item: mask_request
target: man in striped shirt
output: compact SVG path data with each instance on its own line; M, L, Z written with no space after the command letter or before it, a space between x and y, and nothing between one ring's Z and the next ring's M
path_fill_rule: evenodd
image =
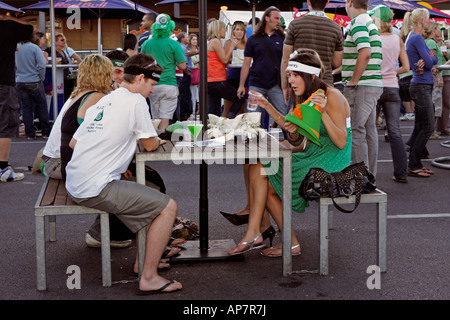
M340 26L329 18L324 11L325 6L328 4L328 0L307 0L309 11L305 16L293 20L289 25L283 47L283 55L281 67L282 86L286 101L288 100L289 90L286 74L286 70L290 56L295 50L305 48L312 49L318 53L325 68L323 79L329 85L333 86L334 82L332 73L332 69L340 67L342 63L343 53L343 36Z
M342 80L345 85L344 94L351 106L352 142L352 163L364 161L371 172L375 175L377 171L378 143L378 135L376 125L376 104L383 91L382 77L381 73L382 51L380 35L376 26L367 13L367 9L369 0L347 0L346 7L347 14L352 20L344 45L344 56L342 64Z

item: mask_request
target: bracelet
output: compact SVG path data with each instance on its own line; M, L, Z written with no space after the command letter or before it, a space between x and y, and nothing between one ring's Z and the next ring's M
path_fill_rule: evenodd
M291 142L296 142L300 140L301 136L301 135L297 133L298 135L299 136L295 139L291 138L292 136L290 132L289 133L289 137Z
M304 139L302 143L302 151L305 151L307 142L308 141L306 137L304 137Z

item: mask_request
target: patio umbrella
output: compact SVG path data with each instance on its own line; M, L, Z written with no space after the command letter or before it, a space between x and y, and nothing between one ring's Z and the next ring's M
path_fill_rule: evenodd
M81 9L81 19L98 19L98 52L101 53L101 19L131 19L141 17L147 13L159 14L156 12L137 4L133 1L127 0L86 0L82 1L76 0L54 0L54 10L55 14L63 16L73 14L66 11L70 7L76 7ZM50 7L50 1L43 1L27 6L21 9L45 11L48 12Z
M432 9L428 8L417 3L413 1L405 0L369 0L369 6L385 5L394 10L395 15L397 15L396 19L400 18L397 16L400 15L402 20L403 16L407 11L422 8L424 8L428 10L430 14L430 17L445 18L450 18L450 16Z
M101 55L101 18L134 18L140 15L151 12L157 14L155 11L148 9L137 4L133 1L125 0L86 0L82 1L66 0L51 0L47 1L43 1L20 9L35 10L49 12L51 28L51 56L56 57L55 40L55 12L61 15L67 15L67 8L71 6L77 7L81 9L81 17L87 19L98 18L98 51ZM55 120L58 113L58 99L55 90L52 97L53 99L53 113ZM56 59L52 59L52 88L56 88Z
M0 10L5 11L10 11L23 13L23 11L19 9L9 5L1 1L0 2Z

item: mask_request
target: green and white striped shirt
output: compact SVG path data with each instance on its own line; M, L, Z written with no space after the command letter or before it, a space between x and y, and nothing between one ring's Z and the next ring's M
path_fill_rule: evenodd
M381 71L382 55L382 46L379 32L373 21L367 13L363 13L352 19L350 28L346 39L344 43L344 56L342 66L342 79L344 83L349 82L352 78L355 68L359 50L363 48L371 48L371 54L369 62L358 83L360 85L383 87Z

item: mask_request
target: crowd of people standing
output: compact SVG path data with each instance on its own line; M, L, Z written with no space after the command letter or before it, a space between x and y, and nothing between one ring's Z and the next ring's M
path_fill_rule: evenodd
M428 178L435 173L420 162L427 154L426 144L431 137L448 135L450 76L435 67L446 63L447 45L443 42L440 27L430 21L429 12L424 8L405 13L403 26L399 35L394 34L392 25L393 11L382 4L368 11L368 0L347 0L346 11L352 20L345 32L323 12L328 0L308 0L309 13L292 22L285 31L280 10L274 6L268 7L249 36L245 22L234 21L230 39L226 39L226 24L216 19L207 22L208 114L231 118L246 111L246 93L254 90L262 95L257 111L262 113L261 126L275 125L283 129L293 153L293 207L296 212L304 212L309 203L297 193L299 186L310 167L321 167L329 171L340 171L352 162L364 162L376 177L378 155L377 106L381 106L385 116L393 161L393 182L408 183L408 177ZM34 139L33 118L38 113L43 136L49 138L46 147L55 147L52 153L44 150L44 173L66 181L67 190L75 202L110 212L120 218L121 222L132 234L148 225L147 255L137 294L147 294L181 290L181 283L168 281L158 275L162 255L173 254L170 244L170 230L177 213L177 204L166 193L122 181L121 175L128 176L135 148L134 141L139 138L148 152L166 143L159 138L150 118L161 119L157 129L164 131L174 121L186 119L198 113L199 57L198 35L182 32L173 37L175 23L168 14L146 14L141 23L147 31L138 39L130 34L125 37L124 50L114 50L106 55L90 55L83 60L65 44L64 34L58 34L55 39L57 57L66 65L73 59L81 65L75 89L68 87L67 101L51 130L42 79L51 50L41 51L39 36L32 40L33 30L29 25L1 17L0 30L16 27L15 36L4 34L3 41L8 52L3 54L1 67L5 76L0 85L1 98L0 119L0 176L2 182L22 180L25 175L14 172L8 161L11 138L15 136L18 126L18 114L22 113L27 138ZM273 237L269 213L282 231L281 172L267 174L265 165L259 163L243 166L248 202L243 210L234 214L224 214L231 222L248 223L248 228L241 242L228 254L239 254L261 247L264 240ZM322 114L316 142L300 134L298 124L286 120L285 116L309 98ZM408 111L414 110L414 128L405 144L400 129L402 102L409 102ZM265 256L281 257L281 244L260 252ZM334 87L334 74L342 72L343 92ZM301 250L299 242L293 233L292 255L299 255ZM91 130L88 124L99 120L106 130ZM99 169L88 173L81 170L88 163ZM100 151L91 151L99 141L105 142ZM17 66L17 72L3 64L7 60Z

